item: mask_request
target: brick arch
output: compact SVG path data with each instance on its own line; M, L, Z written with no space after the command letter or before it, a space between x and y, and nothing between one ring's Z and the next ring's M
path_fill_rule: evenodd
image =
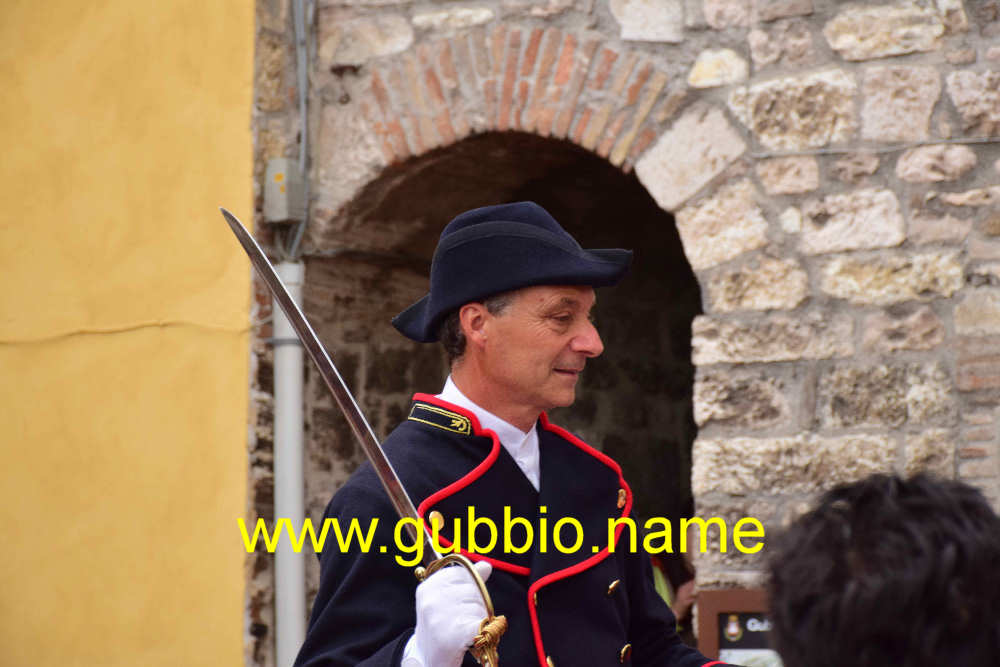
M476 29L444 38L417 43L406 51L374 62L368 68L365 96L360 102L361 111L370 125L386 166L456 142L474 133L514 130L567 140L593 152L627 172L664 129L686 95L684 85L672 86L667 70L643 53L627 49L592 32L500 23L490 30Z

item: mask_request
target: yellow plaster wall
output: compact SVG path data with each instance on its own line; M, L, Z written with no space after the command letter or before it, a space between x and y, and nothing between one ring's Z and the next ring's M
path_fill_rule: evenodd
M250 117L254 2L179 0L148 4L127 0L38 2L6 0L0 16L0 292L0 531L0 663L7 665L237 665L243 661L243 554L236 523L245 505L249 266L215 207L225 205L246 221L252 201Z

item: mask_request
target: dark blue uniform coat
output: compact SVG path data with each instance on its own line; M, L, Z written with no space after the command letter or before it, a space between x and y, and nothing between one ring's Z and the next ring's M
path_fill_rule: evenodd
M617 529L615 552L609 552L608 520L631 515L632 495L615 462L541 416L538 426L540 457L540 492L536 490L492 432L481 428L473 414L432 396L417 394L407 420L385 440L384 449L423 518L436 509L445 517L441 544L450 546L455 518L461 519L461 547L467 547L468 508L473 506L476 518L489 518L497 528L497 547L471 559L488 559L495 568L487 584L497 613L506 615L510 626L498 646L501 666L519 666L596 667L627 664L655 667L702 667L715 664L679 640L672 613L654 589L648 555L630 552L628 535ZM412 561L413 555L396 549L394 538L397 518L370 465L365 463L333 497L324 517L336 518L344 531L355 517L365 532L371 519L379 519L370 550L365 554L356 546L343 554L330 533L321 557L321 577L307 636L296 663L302 666L397 666L415 624L413 567L399 566L396 556ZM509 516L524 518L532 524L533 545L524 553L505 552L503 540L504 516L509 506ZM582 531L564 521L559 531L563 547L572 548L581 534L583 539L573 553L560 553L554 541L554 527L564 517L576 518ZM521 524L511 529L511 547L522 548L528 532ZM481 524L475 534L479 547L489 545L489 530ZM410 545L409 535L400 530L403 545ZM463 666L476 665L468 654Z

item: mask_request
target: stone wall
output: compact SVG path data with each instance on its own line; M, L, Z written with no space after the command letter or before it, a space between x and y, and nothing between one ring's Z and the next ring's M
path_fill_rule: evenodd
M701 290L701 313L691 324L696 439L691 482L700 516L759 516L771 530L795 515L823 488L879 470L930 470L976 484L1000 508L997 412L1000 398L1000 4L994 0L954 0L846 3L829 0L486 0L482 1L324 0L318 5L311 75L311 220L307 243L309 291L333 300L358 300L384 315L420 293L421 268L410 260L427 254L449 211L478 197L521 194L508 180L512 171L476 171L475 184L445 194L436 216L416 210L390 216L380 204L396 191L421 192L419 174L444 164L439 157L486 136L499 145L525 134L576 145L637 179L660 208L670 213ZM284 0L259 0L255 126L258 190L266 158L298 151L290 12ZM760 558L729 553L698 557L700 587L759 584ZM345 353L360 385L371 370L348 346ZM266 435L267 381L259 384L260 429ZM335 485L348 471L332 464L316 478ZM266 497L266 453L253 459L262 472L258 500ZM329 458L328 444L310 440L316 459ZM372 297L372 286L391 284L403 291ZM399 414L373 405L383 427ZM309 313L321 318L330 301L317 300ZM317 395L311 419L322 421L322 399ZM376 349L383 340L376 335L360 344ZM624 227L619 245L635 244ZM257 223L265 242L273 231ZM416 380L408 363L402 379Z

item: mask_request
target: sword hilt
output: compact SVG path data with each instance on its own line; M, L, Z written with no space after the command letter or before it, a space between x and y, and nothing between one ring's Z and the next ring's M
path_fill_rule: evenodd
M420 583L439 570L450 565L459 565L465 568L473 578L483 599L487 612L487 617L480 623L480 631L469 650L477 662L487 667L499 667L498 658L498 644L501 637L507 629L507 621L504 615L496 616L491 597L482 578L470 560L464 555L455 553L447 555L430 563L425 567L416 567L415 575Z

